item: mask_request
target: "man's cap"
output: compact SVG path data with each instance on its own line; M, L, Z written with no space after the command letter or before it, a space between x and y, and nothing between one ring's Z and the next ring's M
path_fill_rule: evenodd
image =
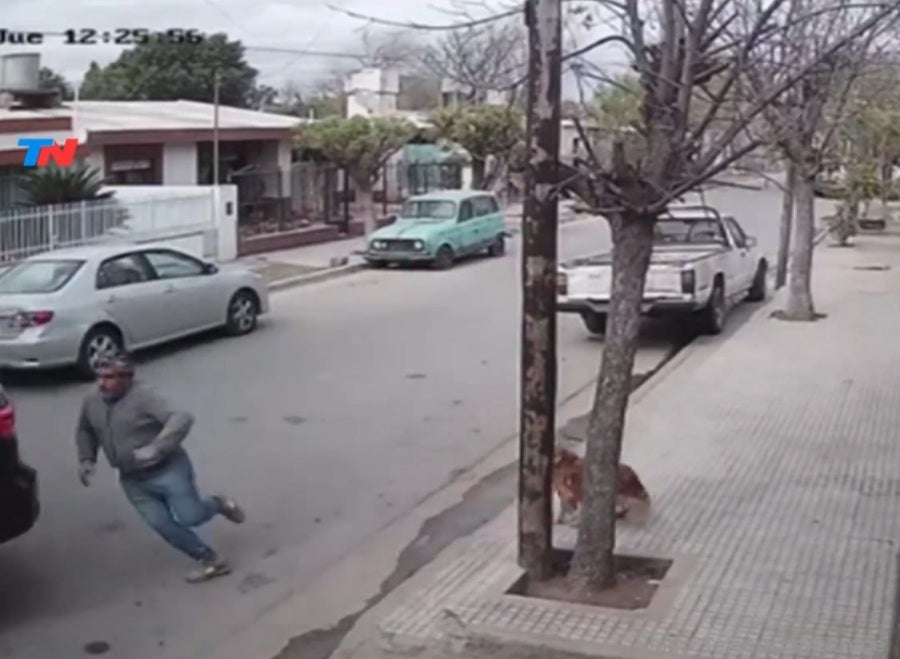
M98 372L105 370L112 370L120 373L131 374L135 372L134 364L130 356L124 351L113 356L101 358L96 364L95 371Z

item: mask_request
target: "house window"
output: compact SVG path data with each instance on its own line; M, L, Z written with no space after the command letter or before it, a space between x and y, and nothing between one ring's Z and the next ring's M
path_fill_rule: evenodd
M126 160L114 161L109 164L107 168L108 174L107 179L110 185L150 185L162 183L156 180L153 161L148 159L136 159L134 160Z
M230 178L231 174L247 166L251 161L249 154L250 145L245 142L219 142L219 184L226 184L232 182ZM213 142L197 142L197 181L199 185L211 185L213 181Z
M139 144L137 145L109 145L104 150L104 175L106 183L110 185L162 185L162 144Z

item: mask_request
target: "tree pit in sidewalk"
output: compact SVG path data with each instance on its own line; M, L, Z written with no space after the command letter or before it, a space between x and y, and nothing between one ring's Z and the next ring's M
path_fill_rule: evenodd
M523 575L507 590L507 594L568 603L624 610L640 610L648 607L672 564L672 560L660 558L623 555L614 555L615 585L601 590L584 592L575 592L566 580L573 554L572 550L554 549L552 565L553 576L543 581L532 581L527 574Z

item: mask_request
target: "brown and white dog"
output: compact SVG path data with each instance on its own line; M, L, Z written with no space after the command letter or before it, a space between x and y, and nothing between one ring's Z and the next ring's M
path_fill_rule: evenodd
M573 516L578 517L584 498L584 460L569 450L557 447L555 452L553 473L554 519L559 523L574 522ZM642 518L649 509L650 497L644 486L633 469L624 464L618 466L615 515L617 519L629 518L634 519Z

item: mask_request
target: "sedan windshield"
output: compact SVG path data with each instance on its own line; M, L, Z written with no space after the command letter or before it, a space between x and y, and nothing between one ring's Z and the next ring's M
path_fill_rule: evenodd
M430 200L419 200L417 201L408 201L404 206L400 215L403 219L412 219L428 221L438 221L454 219L456 216L456 204L450 201Z
M706 218L669 218L663 217L656 223L654 239L657 244L727 244L720 220Z
M50 293L60 290L73 276L84 263L80 260L39 260L22 262L0 274L0 294L35 294Z

